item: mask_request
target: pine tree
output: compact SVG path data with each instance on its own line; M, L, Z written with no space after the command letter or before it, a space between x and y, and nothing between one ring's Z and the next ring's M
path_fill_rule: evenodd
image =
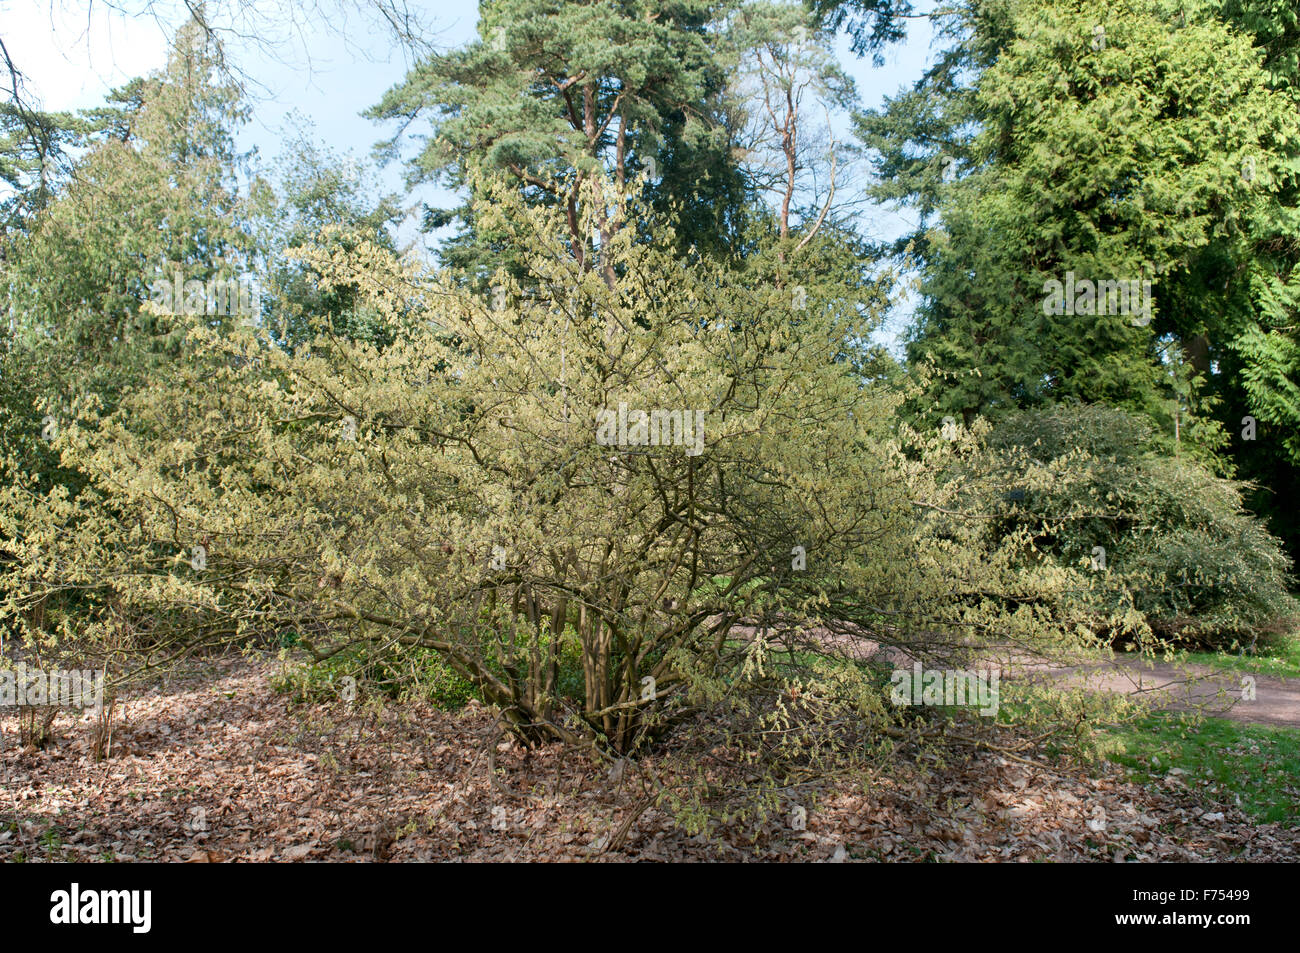
M728 133L718 112L727 74L707 30L722 7L716 0L675 0L666 4L641 0L490 0L481 6L480 39L462 48L425 59L369 112L373 119L402 121L399 134L417 120L428 120L433 134L409 167L411 182L438 181L473 194L483 173L506 176L530 203L565 209L570 255L590 268L603 270L601 250L619 229L633 225L614 207L599 216L595 236L579 232L583 209L601 201L598 182L605 181L619 188L645 173L652 198L688 206L686 243L698 238L711 244L735 230L742 186L728 155ZM474 219L472 201L453 209L428 210L424 224L430 229L456 224L460 230L442 247L442 261L463 273L483 277L516 262L517 254ZM397 135L386 143L390 156L398 151Z

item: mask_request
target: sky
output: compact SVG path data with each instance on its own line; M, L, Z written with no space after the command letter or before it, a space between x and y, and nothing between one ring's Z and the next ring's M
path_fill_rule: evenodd
M227 53L246 78L252 119L237 137L241 149L256 148L260 160L273 161L294 134L291 119L295 114L310 123L316 141L343 157L365 158L387 129L360 115L405 75L411 64L408 53L396 47L388 31L341 0L255 0L253 19L231 24L260 42L228 38ZM128 17L106 5L106 0L0 0L0 34L17 66L26 76L28 92L42 108L53 111L83 109L101 104L107 92L134 77L160 69L165 63L168 31L185 18L183 0L113 0L116 6L147 13ZM840 61L856 81L862 105L872 108L918 78L932 55L928 20L910 20L908 41L885 52L885 66L877 68L850 53L846 37L840 40ZM478 0L413 0L410 4L431 28L434 47L447 50L477 37ZM909 213L874 207L864 212L863 231L874 238L890 238L915 226ZM905 301L895 308L880 338L894 346L912 309ZM380 170L380 182L385 191L404 192L402 168L394 164ZM399 241L428 251L434 242L409 223L399 232ZM409 201L444 204L451 196L435 187L425 187ZM287 22L282 13L293 9L296 22ZM313 6L329 12L314 16Z

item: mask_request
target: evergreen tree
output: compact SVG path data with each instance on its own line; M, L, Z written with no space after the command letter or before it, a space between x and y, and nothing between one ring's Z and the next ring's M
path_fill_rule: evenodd
M970 4L963 39L912 89L859 123L866 142L880 152L881 198L910 199L943 221L910 237L922 265L924 302L908 354L954 373L936 397L940 411L966 416L1072 398L1139 411L1159 422L1169 441L1208 454L1224 440L1209 412L1216 390L1204 386L1245 331L1241 312L1228 304L1247 292L1242 275L1258 262L1255 238L1261 222L1280 211L1291 169L1279 145L1296 139L1299 128L1290 98L1272 89L1251 41L1208 14L1175 14L1141 0L1092 5L1060 0L1009 2ZM1125 311L1116 300L1100 282L1136 282L1142 297ZM1059 284L1074 291L1069 301L1050 301Z
M479 173L506 175L530 203L564 209L570 255L590 268L608 270L600 251L627 222L617 207L601 212L594 237L578 230L583 208L604 201L597 184L604 181L620 188L644 172L657 203L685 206L683 243L725 248L727 235L735 235L743 202L741 183L729 157L729 133L719 114L727 73L708 31L723 8L717 0L672 0L669 4L639 0L484 0L479 23L480 38L466 47L425 59L369 113L374 119L402 121L398 135L418 119L430 122L433 134L409 167L411 182L438 181L474 194ZM458 224L461 229L441 250L442 262L466 274L484 276L517 263L517 253L474 219L472 201L453 209L427 210L427 228ZM397 135L387 143L390 156L397 150Z

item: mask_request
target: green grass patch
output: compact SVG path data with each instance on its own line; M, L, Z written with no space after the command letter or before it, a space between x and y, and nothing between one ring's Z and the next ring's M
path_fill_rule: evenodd
M1155 713L1111 733L1123 746L1123 751L1110 755L1111 760L1125 767L1134 781L1148 783L1177 769L1189 788L1219 802L1239 805L1243 811L1261 822L1300 822L1300 729L1246 725L1218 718L1198 719L1192 715L1177 713Z
M455 672L431 649L410 649L376 658L369 657L364 647L358 647L320 662L306 661L288 664L272 684L274 689L289 696L295 704L330 702L340 700L350 693L355 698L365 695L380 695L392 699L420 697L445 710L458 710L472 698L480 698L478 691L470 682Z
M1224 669L1276 676L1300 678L1300 635L1291 633L1267 646L1262 646L1253 654L1238 653L1226 651L1210 652L1187 652L1186 662Z

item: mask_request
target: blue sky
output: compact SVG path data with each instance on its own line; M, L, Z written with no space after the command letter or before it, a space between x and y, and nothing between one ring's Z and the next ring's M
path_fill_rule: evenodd
M296 112L310 123L317 141L341 155L366 156L385 130L359 115L405 75L410 63L404 52L395 48L390 37L342 3L335 6L326 0L319 6L336 12L324 22L304 16L298 26L269 34L256 23L252 28L265 42L259 45L229 39L226 51L248 78L252 120L239 136L242 148L256 147L262 161L275 160L292 131L286 119ZM155 17L127 17L85 0L0 0L4 20L0 33L40 104L49 110L71 110L99 105L109 89L161 67L165 62L167 28L184 17L181 0L154 0ZM908 41L888 51L882 69L852 55L842 38L839 59L856 80L863 105L874 106L920 76L931 54L929 21L912 19ZM435 30L433 41L437 49L457 46L477 36L478 0L442 0L412 4ZM867 235L889 238L911 226L907 215L885 209L871 209L862 224ZM402 190L402 169L392 165L380 172L384 189ZM896 338L911 308L897 308L883 337ZM402 241L428 247L412 226L402 231ZM415 198L446 200L436 190L428 189ZM280 2L260 4L270 15L282 6Z

